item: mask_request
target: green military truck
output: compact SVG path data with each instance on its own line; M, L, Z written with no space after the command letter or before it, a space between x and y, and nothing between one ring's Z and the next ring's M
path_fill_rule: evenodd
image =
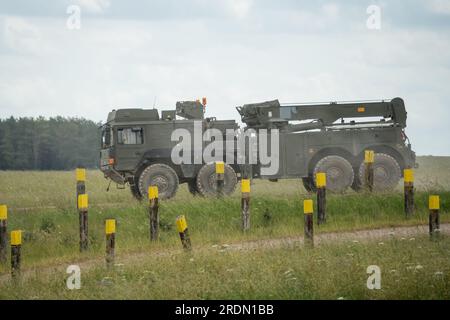
M198 101L177 102L176 110L162 111L161 117L156 109L123 109L110 111L107 122L102 126L102 145L100 167L106 177L120 185L129 185L134 196L139 199L146 195L149 185L158 185L161 199L174 196L180 183L187 183L191 193L208 196L217 194L214 170L214 163L201 161L194 163L174 163L170 155L179 142L171 137L175 129L183 129L194 134L196 122L202 134L210 128L219 130L223 136L225 172L224 194L231 194L234 190L238 180L243 176L273 180L302 178L305 188L309 191L315 191L315 172L327 172L327 189L333 192L343 192L350 188L360 190L364 174L364 150L375 150L374 177L374 190L389 190L397 186L405 168L416 166L414 153L405 131L407 115L402 98L396 98L389 101L336 102L311 104L280 104L277 100L260 103L243 105L237 109L245 126L244 133L250 132L259 138L259 132L266 131L268 139L276 132L278 144L277 154L279 162L276 172L265 174L258 154L254 163L236 161L236 151L224 150L228 140L236 142L236 134L238 126L234 120L218 120L214 118L204 118L204 105ZM190 151L193 158L200 153L211 141L203 141ZM269 144L268 151L274 149Z

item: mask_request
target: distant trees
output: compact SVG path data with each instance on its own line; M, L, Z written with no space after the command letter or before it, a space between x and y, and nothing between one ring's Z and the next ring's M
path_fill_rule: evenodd
M61 170L72 169L80 165L90 168L98 167L100 140L100 124L86 119L55 117L48 119L42 117L34 118L17 118L11 117L7 119L0 119L0 170Z

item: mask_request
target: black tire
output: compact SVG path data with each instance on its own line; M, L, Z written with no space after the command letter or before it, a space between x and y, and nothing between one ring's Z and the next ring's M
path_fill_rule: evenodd
M191 194L195 196L199 195L199 192L197 188L196 180L194 179L195 180L191 180L187 182L188 189Z
M139 191L141 195L147 197L148 192L148 188L150 185L154 185L158 186L159 199L167 199L175 196L179 184L179 180L177 174L172 168L167 165L163 164L154 164L145 168L142 172L139 177L138 183Z
M398 184L401 178L401 168L396 159L391 156L387 154L381 153L375 153L374 158L374 162L373 166L374 172L374 182L373 191L390 191L394 189ZM364 182L365 176L365 165L363 161L359 168L359 180Z
M215 163L210 163L203 166L198 173L196 181L197 189L199 193L203 196L211 197L218 195L216 184ZM228 195L232 194L235 190L237 182L237 177L235 172L233 168L225 163L224 174L224 179L223 194Z
M321 172L326 173L327 185L327 190L334 193L341 193L345 192L348 188L352 186L354 179L354 174L353 169L349 161L342 157L334 155L330 155L323 158L318 162L314 168L313 176L314 178L314 186L315 182L316 173Z
M304 177L306 178L302 178L303 185L306 191L310 193L315 192L316 190L315 183L314 185L314 180L310 177Z
M140 192L137 184L130 184L130 190L134 198L135 198L140 201L143 199L142 194Z
M358 192L362 190L363 188L362 183L359 178L359 167L355 168L353 168L354 174L354 179L353 183L351 187L354 191Z

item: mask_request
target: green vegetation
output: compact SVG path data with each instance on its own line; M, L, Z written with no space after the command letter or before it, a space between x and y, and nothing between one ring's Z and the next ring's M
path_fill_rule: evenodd
M0 202L9 206L9 230L20 229L24 230L23 259L23 271L31 274L17 292L10 285L1 280L8 276L9 266L0 266L0 273L1 298L226 298L333 298L448 298L450 243L445 236L440 243L431 243L426 236L409 241L394 239L384 241L385 245L344 243L322 245L312 251L295 248L264 249L249 252L218 250L223 245L255 240L301 236L303 232L302 200L312 196L304 191L300 181L288 180L275 183L255 179L252 187L250 232L243 234L240 229L240 196L238 191L228 199L207 199L191 196L184 184L174 199L161 202L160 211L161 219L160 242L149 243L149 225L146 205L133 199L129 190L117 190L114 186L106 193L107 182L98 171L87 171L87 189L90 201L89 226L91 245L89 252L80 254L78 248L78 216L75 206L75 172L36 172L0 171ZM389 194L371 194L350 192L344 195L328 195L327 224L315 228L315 234L407 225L426 224L428 220L427 200L429 192L441 195L441 222L450 222L450 193L448 187L450 179L449 158L427 157L418 159L421 166L417 171L416 214L410 219L405 219L401 189ZM118 273L107 274L104 268L104 219L117 218L117 262L125 264ZM83 289L74 293L64 288L65 267L75 262L91 266L83 275ZM181 254L180 241L175 226L175 217L181 214L186 215L194 249L193 254ZM366 275L365 268L371 264L379 265L383 269L383 290L369 292L365 286ZM186 284L180 285L181 265L186 267ZM424 268L411 272L404 268L420 265ZM434 279L434 272L442 272L443 281ZM47 270L62 266L62 272L44 272ZM101 283L105 276L112 277L102 282L113 282L112 287ZM296 280L285 280L291 272Z
M58 117L46 119L42 117L34 118L17 118L11 117L4 120L0 119L0 170L68 170L80 165L93 168L98 166L98 159L100 140L99 124L92 121L83 119Z
M311 250L298 247L278 249L263 249L255 251L226 251L211 247L205 251L189 253L168 251L165 255L144 255L138 260L125 261L117 266L115 272L107 272L103 266L82 271L81 280L82 286L80 290L67 290L65 282L68 276L65 272L38 273L29 278L20 286L15 286L11 283L6 283L0 292L0 298L29 299L59 298L70 299L332 299L450 299L450 240L447 238L439 242L432 242L426 237L402 239L393 239L382 242L366 244L350 241L339 244L322 245ZM369 290L366 285L368 277L367 268L371 265L378 265L381 270L381 290Z

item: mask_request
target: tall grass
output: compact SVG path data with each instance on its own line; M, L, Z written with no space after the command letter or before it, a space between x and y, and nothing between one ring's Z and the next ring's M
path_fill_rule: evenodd
M145 252L158 261L155 253L168 252L180 247L179 239L174 224L176 216L182 214L186 215L194 247L218 245L249 240L296 236L303 234L302 200L314 196L305 192L300 180L286 180L275 183L259 180L253 181L251 201L251 230L244 234L240 228L240 196L238 190L232 197L221 199L208 199L191 196L183 184L174 199L160 202L160 241L151 244L149 240L149 221L146 205L133 199L129 190L119 190L113 187L106 193L107 182L98 171L88 171L87 187L90 202L89 221L90 251L80 254L78 247L78 214L75 208L75 189L74 172L0 172L0 202L9 205L9 230L20 229L24 231L23 266L25 270L102 258L104 254L104 219L117 218L117 253L124 256L137 252ZM403 212L403 198L400 185L397 191L386 194L371 194L350 192L344 195L329 195L327 199L327 223L316 228L315 233L421 224L428 223L427 199L429 192L441 195L441 222L449 222L450 200L449 184L450 180L450 158L428 157L419 159L420 168L416 174L416 211L412 219L406 219ZM240 290L234 289L237 284L228 284L219 291L203 291L211 293L200 296L200 291L187 291L171 296L197 298L217 297L238 298L242 296L257 298L261 297L294 298L334 297L339 294L354 298L369 297L353 287L348 287L352 295L331 290L326 294L325 285L313 295L306 289L290 291L289 296L279 287L288 285L276 277L267 282L267 287L252 291L256 284L246 283L246 272L241 276L244 281ZM266 253L251 253L248 259L243 258L249 253L201 255L194 257L214 269L233 261L241 268L261 268L271 274L278 265L278 259L289 265L309 266L298 260L298 251L283 250ZM94 286L99 293L86 293L48 292L35 295L49 297L105 297L106 293ZM321 252L338 266L340 258L335 253L345 252L345 247L336 246ZM154 267L137 272L129 271L132 282L115 293L131 290L138 278L146 277L139 273L152 272ZM160 263L173 274L182 264L177 255ZM159 294L154 290L143 289L136 294L138 298L151 297L168 298L169 290ZM89 277L95 284L104 271L90 273ZM423 255L421 259L432 259L416 247L409 250L410 255L418 251ZM401 254L403 249L392 243L392 255ZM24 297L30 298L35 286L31 285L31 291L19 293ZM310 253L303 252L300 256L313 263ZM0 266L0 273L9 273L8 266ZM449 254L447 243L442 253L448 260ZM62 284L50 278L51 288ZM3 296L11 296L12 292L6 291ZM197 273L196 274L202 282L202 273ZM129 291L128 297L137 297ZM35 279L36 286L42 280ZM271 286L279 289L270 291ZM221 273L219 279L227 276ZM354 255L364 254L357 251ZM404 291L403 296L410 297Z

